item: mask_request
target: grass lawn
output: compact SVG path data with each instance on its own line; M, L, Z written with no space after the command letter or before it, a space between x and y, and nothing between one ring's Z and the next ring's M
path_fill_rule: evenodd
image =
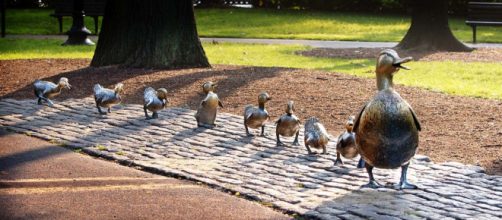
M362 14L351 13L284 10L250 9L196 9L196 17L200 36L205 37L267 38L309 39L326 40L386 41L400 41L410 25L410 20L408 16L390 15ZM58 34L58 27L57 20L49 15L53 11L48 9L27 10L8 9L6 14L7 18L7 33L12 34ZM472 42L472 35L471 28L464 24L464 18L452 18L450 21L452 30L457 38L465 42ZM502 43L502 27L478 27L478 42L495 42ZM63 31L68 30L71 24L71 19L65 16ZM86 18L86 24L89 29L94 32L94 25L91 18Z
M395 78L396 83L410 86L414 86L457 95L502 99L502 63L485 63L445 62L431 62L419 61L409 63L410 71L401 71ZM215 44L205 43L204 47L209 59L212 64L219 64L265 66L287 67L313 69L349 74L364 77L374 77L374 59L338 59L306 57L295 54L295 51L309 49L305 46L283 45L235 44L223 43ZM0 60L42 58L92 58L95 46L62 47L60 40L1 39L0 40Z

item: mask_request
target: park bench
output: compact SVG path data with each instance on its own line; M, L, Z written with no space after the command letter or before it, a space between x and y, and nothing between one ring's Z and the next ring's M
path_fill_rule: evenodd
M91 17L94 19L95 31L96 35L98 32L98 28L99 16L103 16L105 7L106 0L84 0L84 12L85 16ZM59 30L62 34L63 16L72 16L73 10L73 1L63 0L58 0L54 2L54 13L49 16L57 18L59 23Z
M473 43L476 43L476 30L477 26L502 26L502 3L478 2L468 2L468 10L467 19L465 22L466 24L471 26L473 31Z

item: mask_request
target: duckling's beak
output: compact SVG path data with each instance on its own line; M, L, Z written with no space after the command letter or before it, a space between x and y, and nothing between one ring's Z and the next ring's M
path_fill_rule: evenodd
M267 101L269 101L273 99L271 97L267 97Z
M414 58L410 57L404 57L406 58L402 58L396 59L396 60L393 64L393 66L401 69L410 70L410 68L406 66L401 65L404 63L406 63L412 60Z

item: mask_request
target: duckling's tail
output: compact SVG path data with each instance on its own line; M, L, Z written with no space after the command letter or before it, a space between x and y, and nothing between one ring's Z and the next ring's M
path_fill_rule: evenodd
M99 84L95 84L93 90L94 90L94 94L96 94L104 88Z
M244 116L245 118L249 116L249 115L252 111L253 107L253 105L249 105L245 106L244 112Z
M306 123L313 124L319 122L319 121L316 117L312 116L313 117L308 118L306 122Z

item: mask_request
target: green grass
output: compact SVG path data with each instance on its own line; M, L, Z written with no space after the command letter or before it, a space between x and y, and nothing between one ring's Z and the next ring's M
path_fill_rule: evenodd
M400 41L409 27L410 21L408 16L347 13L335 12L324 12L289 10L241 9L196 9L196 16L199 34L204 37L267 38L309 39L324 40L388 41ZM53 10L45 9L30 10L8 9L7 14L7 33L12 34L58 34L57 20L49 16ZM478 42L494 42L502 43L502 27L478 27ZM459 39L465 42L470 42L472 38L471 28L464 24L464 18L452 18L450 21L452 30ZM64 18L64 32L70 28L71 20L68 16ZM94 32L94 26L92 18L86 18L86 24L89 29Z
M69 59L82 58L91 58L94 52L95 46L60 46L65 41L57 40L41 40L19 39L0 39L0 60L15 59L25 59L48 58L65 58Z
M223 64L274 67L286 67L312 69L342 73L369 78L374 77L374 59L338 59L305 57L295 54L299 50L308 50L306 46L284 45L236 44L224 43L214 44L205 42L204 47L211 64ZM403 70L395 76L396 83L411 86L425 88L457 95L498 99L502 99L502 63L480 63L476 62L470 63L460 62L432 62L418 61L407 64L413 69L409 71ZM46 58L92 58L95 46L63 47L60 40L0 39L0 60L15 59Z

